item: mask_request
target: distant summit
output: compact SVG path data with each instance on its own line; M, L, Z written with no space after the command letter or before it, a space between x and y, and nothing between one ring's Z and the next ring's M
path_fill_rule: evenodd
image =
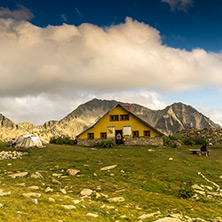
M7 140L21 134L33 134L39 136L43 142L48 142L51 137L64 135L73 138L89 126L94 123L103 115L118 103L126 107L131 109L131 111L148 123L165 134L170 135L174 134L179 131L192 128L202 129L205 128L216 128L220 127L207 117L202 114L192 107L192 106L181 103L175 103L166 107L164 110L152 110L138 104L123 103L113 100L106 100L94 99L90 101L80 105L75 110L59 121L50 120L42 125L44 126L36 126L30 123L26 123L16 124L2 115L0 113L0 139Z

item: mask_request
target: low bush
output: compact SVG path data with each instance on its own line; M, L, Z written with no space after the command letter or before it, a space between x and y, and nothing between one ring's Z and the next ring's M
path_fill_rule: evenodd
M100 142L95 145L96 147L105 148L113 148L115 146L114 142L110 141L102 141Z
M205 139L201 138L197 138L195 139L194 140L195 144L198 145L203 145L207 143L207 141Z
M167 137L163 137L163 145L165 146L169 146L170 144L170 139Z
M187 199L192 197L193 195L194 197L195 192L190 183L189 184L185 184L181 185L181 187L178 192L179 197L184 198L182 199Z
M180 139L180 138L173 135L171 137L170 135L170 140L172 140L176 141Z
M73 145L77 144L77 140L75 139L76 140L71 139L68 137L54 137L50 139L50 144L61 144L61 145L65 144L69 145Z

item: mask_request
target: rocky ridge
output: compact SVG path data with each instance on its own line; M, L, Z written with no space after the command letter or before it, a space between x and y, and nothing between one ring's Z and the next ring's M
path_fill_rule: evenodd
M175 103L162 110L153 110L137 104L124 103L113 100L104 100L94 99L81 105L72 112L62 119L60 121L52 120L46 122L40 126L36 126L30 123L22 123L16 124L2 115L0 113L0 140L9 140L14 137L24 134L33 134L40 137L41 140L45 143L49 142L50 138L54 136L68 136L73 138L89 126L97 121L97 120L118 103L122 104L124 106L130 105L133 111L132 112L153 126L167 135L171 135L182 130L192 128L197 128L201 129L206 128L218 128L218 125L192 107L181 103Z

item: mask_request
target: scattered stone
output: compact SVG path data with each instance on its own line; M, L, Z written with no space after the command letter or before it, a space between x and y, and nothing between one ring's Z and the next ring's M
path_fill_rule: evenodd
M149 152L153 152L155 150L151 149L148 149Z
M22 157L22 156L27 154L27 152L23 152L11 151L3 151L1 152L0 153L0 160L9 159L17 159Z
M97 199L101 197L101 194L97 192L96 193L96 199Z
M75 209L77 208L73 205L61 205L62 207L69 210Z
M87 212L87 216L95 217L95 218L99 216L98 214L88 213Z
M38 204L38 200L36 199L32 199L32 202L36 204L37 205Z
M126 200L122 197L116 197L114 198L109 198L108 201L111 202L123 202Z
M43 178L43 176L38 172L34 172L36 173L31 174L31 178L40 179L38 178Z
M76 204L80 203L82 201L78 200L74 200L73 203Z
M83 196L90 196L91 195L93 191L90 189L84 189L79 193Z
M91 148L91 150L96 151L98 149L94 148Z
M144 214L138 217L138 219L142 219L143 221L143 219L152 218L161 214L159 211L156 212L148 214Z
M25 187L26 186L25 183L17 183L16 185L18 186Z
M121 214L120 218L124 219L128 217L126 215L122 215Z
M167 217L154 221L157 222L180 222L183 221L177 218Z
M45 193L49 192L53 192L53 189L49 187L48 186L45 190Z
M28 172L20 172L22 173L18 173L7 175L10 176L12 178L20 177L24 177L28 175Z
M100 169L100 171L109 170L113 169L117 167L117 165L112 165L110 166L104 167Z
M23 193L22 195L25 197L29 198L32 197L37 198L41 197L41 194L39 193Z
M53 178L52 183L58 184L61 184L61 182L55 179L54 180Z
M6 165L10 166L13 164L9 163Z
M62 176L62 174L53 173L52 176L57 177L58 177L58 178Z
M63 188L64 189L60 189L60 190L63 194L67 194L67 191Z
M102 196L106 198L108 198L108 195L101 193L100 192L101 196Z
M205 190L200 186L196 184L195 184L191 186L193 187L192 188L195 190L203 190L201 191Z
M67 176L61 176L62 179L67 178L69 177Z
M50 196L48 200L51 202L55 202L55 199L51 197Z
M111 173L110 176L114 176L116 174Z
M69 169L66 171L69 175L73 176L80 172L80 170L73 169Z
M174 159L171 157L168 159L171 161Z
M195 192L201 194L201 195L205 195L205 192L200 190L195 190Z
M11 194L10 190L9 192L3 192L2 188L1 190L0 188L0 197L4 196L11 195Z
M96 173L93 174L96 178L97 174Z
M205 222L205 220L200 218L192 218L192 222Z
M37 186L31 186L27 188L34 190L38 190L40 188Z
M212 191L213 189L213 188L209 186L205 186L207 189Z
M1 204L0 202L0 208L4 207L3 206L2 202Z

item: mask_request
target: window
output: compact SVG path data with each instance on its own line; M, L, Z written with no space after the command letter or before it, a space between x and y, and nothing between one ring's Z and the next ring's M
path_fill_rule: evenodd
M151 131L148 130L144 131L144 137L150 137L150 132Z
M139 137L139 131L133 131L133 137Z
M88 139L94 139L94 133L88 133Z
M125 115L120 115L120 120L123 121L129 120L129 115L127 114Z
M100 138L104 139L107 138L107 133L105 132L101 132L100 134Z
M110 115L110 121L119 121L119 115Z

